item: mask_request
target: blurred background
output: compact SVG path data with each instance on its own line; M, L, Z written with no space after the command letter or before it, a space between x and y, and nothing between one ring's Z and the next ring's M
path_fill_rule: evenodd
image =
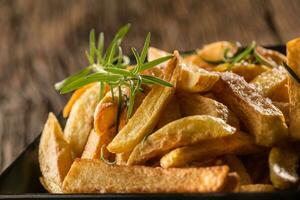
M46 0L42 1L34 0L0 0L0 172L11 163L24 148L40 133L49 111L60 113L69 95L60 96L53 88L54 83L75 72L87 64L84 51L88 48L88 38L89 32L93 27L97 33L101 31L105 32L106 41L110 40L118 28L127 23L131 23L132 27L123 44L127 52L132 47L141 48L147 32L152 32L152 39L151 44L156 47L171 51L177 49L182 51L194 49L202 46L203 44L218 40L238 40L245 45L254 40L263 45L274 45L283 44L290 39L300 36L300 0L294 0Z

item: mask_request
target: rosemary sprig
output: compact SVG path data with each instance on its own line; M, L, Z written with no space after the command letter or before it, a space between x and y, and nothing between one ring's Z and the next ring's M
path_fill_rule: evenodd
M104 162L109 165L112 165L116 164L116 160L114 161L110 161L105 158L104 155L103 150L104 152L103 148L107 148L103 145L101 148L100 155L100 159Z
M129 57L123 54L121 44L123 39L129 30L131 24L127 24L118 31L110 43L105 52L104 33L99 34L97 46L96 45L95 30L90 31L90 39L89 52L86 52L87 58L89 62L88 66L79 72L67 78L60 82L55 84L55 88L62 94L71 92L87 84L95 82L99 82L100 86L100 98L102 98L104 93L104 86L107 85L110 87L112 98L114 98L114 94L113 89L116 87L120 88L124 86L129 88L130 92L128 101L127 102L128 110L127 115L127 119L131 118L136 93L142 90L142 84L156 84L168 87L172 87L172 84L156 77L141 74L142 71L149 69L166 61L173 57L172 55L166 56L150 62L145 62L150 43L151 35L149 32L146 38L141 54L134 48L132 48L132 52L136 60L136 66L131 69L127 69L130 62ZM119 97L123 97L121 93L118 93ZM119 102L119 107L121 107L121 102ZM122 99L118 100L122 102Z

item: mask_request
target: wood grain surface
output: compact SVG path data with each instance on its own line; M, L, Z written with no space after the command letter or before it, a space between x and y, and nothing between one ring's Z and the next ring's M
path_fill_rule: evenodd
M128 22L132 23L132 28L124 43L127 53L130 47L141 48L144 39L148 31L152 32L152 45L167 50L188 50L197 48L206 43L217 40L240 40L244 45L255 39L259 44L266 45L281 44L292 38L300 36L300 0L294 0L98 0L51 0L47 1L27 0L0 0L0 156L0 171L7 167L28 144L39 134L49 111L60 112L68 97L59 95L53 88L53 84L79 69L87 64L84 53L88 44L88 35L91 28L95 28L97 32L104 31L109 40L117 28Z

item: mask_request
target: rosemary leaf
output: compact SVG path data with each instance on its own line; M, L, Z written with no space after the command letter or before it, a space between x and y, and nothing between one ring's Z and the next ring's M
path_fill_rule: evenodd
M174 86L170 83L159 78L153 76L145 75L141 75L142 79L142 82L148 84L157 84L168 87L172 87Z
M173 55L167 55L169 56L162 57L147 63L143 64L141 67L140 71L143 71L149 69L162 63L174 57Z

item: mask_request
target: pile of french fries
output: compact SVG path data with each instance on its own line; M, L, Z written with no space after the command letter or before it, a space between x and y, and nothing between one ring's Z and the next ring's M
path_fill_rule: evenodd
M244 62L235 63L231 70L227 72L228 64L217 64L223 58L225 49L236 51L234 45L226 41L217 42L206 45L195 53L190 55L180 55L176 50L172 59L142 73L158 76L171 83L174 87L166 87L158 85L151 86L145 85L143 91L136 95L133 116L126 121L127 107L123 106L118 125L116 121L118 102L118 95L107 92L103 99L99 100L99 84L92 83L75 91L62 113L68 119L63 131L54 114L50 113L41 137L39 149L39 161L42 174L40 181L50 193L187 193L216 192L269 192L279 189L297 188L299 183L298 166L300 152L298 140L300 139L300 84L290 76L281 64L285 61L300 78L300 38L287 42L287 57L277 52L257 47L269 61L275 63L278 67L271 68L261 64L251 64ZM149 62L170 53L151 47L148 52ZM122 88L123 95L129 95L128 89Z

